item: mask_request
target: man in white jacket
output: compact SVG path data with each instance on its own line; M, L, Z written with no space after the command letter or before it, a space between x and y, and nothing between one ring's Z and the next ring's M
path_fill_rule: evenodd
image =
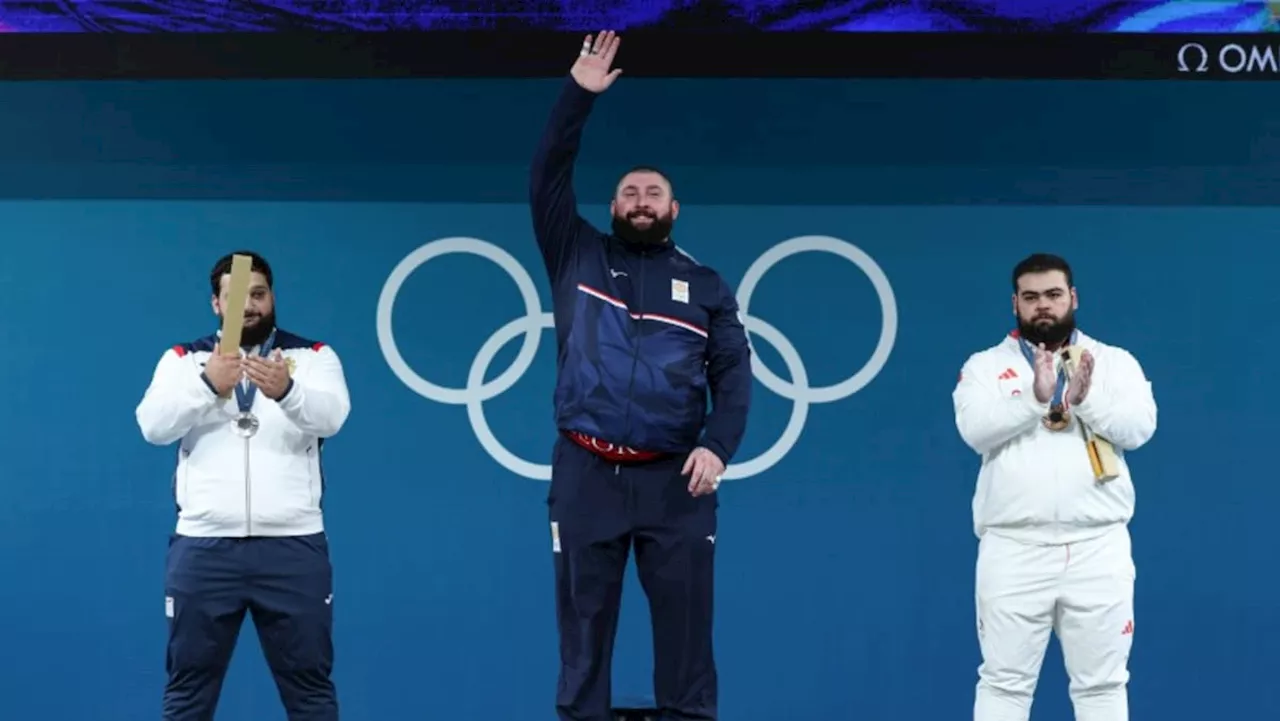
M982 656L974 710L974 721L1027 721L1051 630L1056 633L1062 646L1076 721L1128 721L1127 663L1134 632L1133 604L1135 572L1127 523L1134 513L1134 489L1123 453L1142 447L1155 434L1157 413L1151 386L1137 360L1128 351L1084 335L1076 327L1077 294L1069 265L1059 257L1038 253L1018 263L1013 274L1013 309L1018 328L996 345L968 357L953 395L956 424L964 442L983 458L972 503L975 532L980 539L976 571L977 629ZM1081 422L1114 445L1119 459L1120 476L1106 482L1095 479L1080 428ZM1084 349L1079 369L1068 383L1057 351L1070 344Z
M329 346L301 338L276 327L272 272L266 261L254 253L240 252L252 258L252 273L240 353L222 355L217 333L166 350L135 413L144 439L159 446L179 442L173 488L178 516L176 532L170 542L165 583L165 610L169 625L163 721L211 721L244 615L250 612L290 721L338 721L338 707L332 679L332 575L321 507L324 482L320 459L323 441L339 432L349 413L350 403L340 358ZM232 254L220 259L211 273L212 309L220 319L226 304Z

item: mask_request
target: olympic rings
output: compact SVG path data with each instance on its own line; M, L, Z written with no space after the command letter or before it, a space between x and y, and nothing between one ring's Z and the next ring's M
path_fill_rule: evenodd
M470 424L482 447L493 459L509 471L534 480L550 480L551 466L524 460L505 448L492 431L483 412L483 404L510 389L532 365L544 329L554 328L554 314L542 310L533 278L511 254L490 242L471 237L451 237L428 242L405 257L391 272L380 294L376 317L377 339L388 365L400 381L424 398L444 404L465 406ZM757 354L753 354L752 373L768 390L794 403L782 435L766 450L754 458L729 465L721 478L731 480L759 475L781 461L797 443L804 429L810 406L846 399L869 384L885 366L895 344L898 321L896 302L889 279L869 255L845 241L830 236L801 236L784 241L765 252L747 269L737 294L741 319L747 332L775 347L792 381L783 380L764 365ZM417 269L434 258L456 253L467 253L491 260L513 279L522 297L526 313L498 329L480 348L470 366L465 388L451 388L431 383L416 373L401 356L393 336L392 315L395 301L405 281ZM803 252L825 252L849 260L869 277L882 307L882 326L877 345L867 362L849 378L830 386L811 387L802 357L783 333L760 318L749 315L749 304L755 289L766 273L784 259ZM500 349L519 335L524 339L511 366L486 384L484 377Z

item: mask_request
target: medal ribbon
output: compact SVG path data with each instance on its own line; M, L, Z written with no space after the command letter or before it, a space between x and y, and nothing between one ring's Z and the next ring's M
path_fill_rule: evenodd
M1051 401L1051 407L1063 408L1063 397L1067 379L1066 370L1066 364L1062 363L1059 367L1055 391ZM1035 361L1035 348L1019 335L1018 340L1020 348L1025 358L1033 370L1033 378L1036 366ZM1073 331L1065 346L1075 344L1077 337L1077 331Z
M258 389L252 381L246 381L235 384L235 392L239 409L242 414L249 413ZM257 354L261 357L267 357L273 348L276 332L274 329L262 344Z

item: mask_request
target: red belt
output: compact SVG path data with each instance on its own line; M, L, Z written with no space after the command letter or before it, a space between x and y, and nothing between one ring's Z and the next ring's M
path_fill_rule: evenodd
M641 462L655 460L668 456L670 454L660 452L644 451L626 446L598 439L577 431L562 431L564 436L589 451L611 462Z

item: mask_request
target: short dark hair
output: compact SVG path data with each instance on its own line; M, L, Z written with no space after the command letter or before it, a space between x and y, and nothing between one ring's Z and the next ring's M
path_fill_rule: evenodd
M252 260L251 271L261 273L265 278L269 289L273 287L273 274L269 263L259 254L251 251L241 250L226 254L216 262L210 274L211 291L214 296L220 295L222 277L231 271L233 256L238 255L249 256Z
M617 184L621 184L621 182L628 174L640 172L657 174L666 181L671 189L671 194L674 199L674 185L668 175L663 171L656 167L648 165L638 165L632 167L620 176Z
M1074 286L1072 270L1066 260L1056 255L1044 253L1035 253L1020 261L1014 268L1012 275L1012 283L1014 292L1018 292L1018 281L1023 275L1056 271L1060 271L1064 274L1069 289Z

